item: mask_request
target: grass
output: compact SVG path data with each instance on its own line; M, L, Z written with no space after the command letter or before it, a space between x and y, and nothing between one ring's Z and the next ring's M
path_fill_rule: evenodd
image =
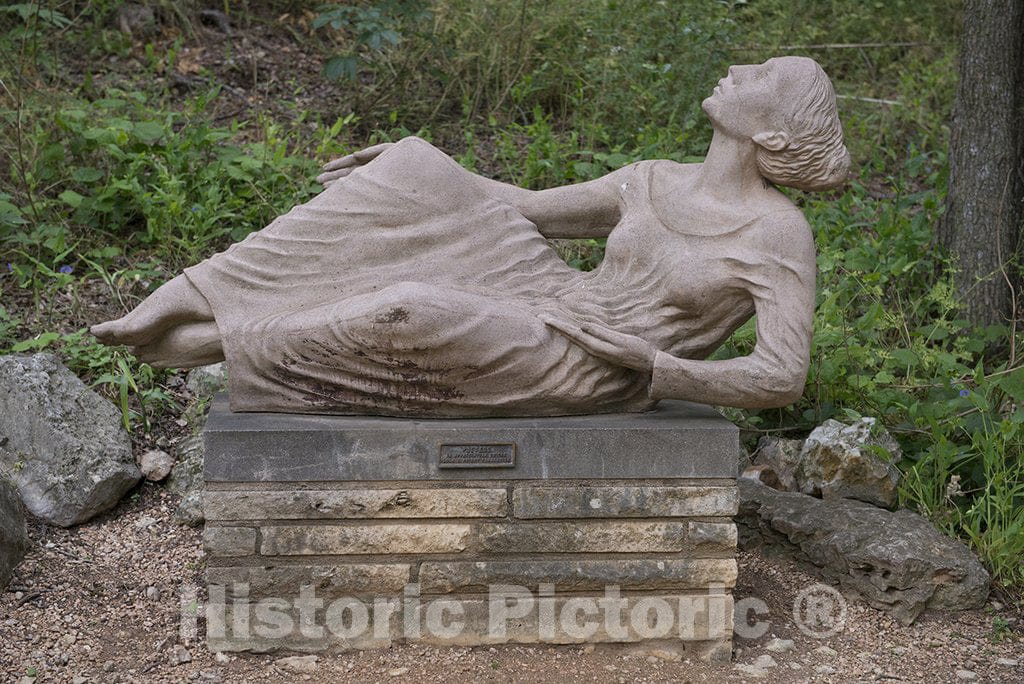
M362 32L343 22L312 27L319 6L298 1L270 3L264 16L226 8L240 29L286 36L310 58L328 64L335 55L337 80L304 81L285 72L272 82L292 89L233 115L237 73L197 65L190 94L175 91L169 78L198 43L188 4L156 4L163 33L128 38L111 26L118 3L52 1L12 5L0 12L0 118L0 292L0 351L55 350L79 373L121 405L128 425L144 428L160 415L179 410L166 387L175 374L151 370L124 351L100 347L83 330L86 306L98 299L114 302L110 315L129 308L181 268L227 246L320 189L312 182L318 162L355 148L416 133L441 144L469 169L534 188L583 181L642 158L700 159L711 135L698 103L731 63L756 62L781 53L816 58L833 78L856 172L849 187L826 196L790 192L814 227L819 255L818 300L810 377L801 402L782 410L727 413L747 428L803 434L827 417L878 416L904 447L902 502L973 545L1002 586L1021 591L1024 515L1022 344L1006 328L972 329L960 319L951 284L952 262L935 246L934 231L945 197L949 114L954 94L960 2L763 0L723 2L620 0L539 3L466 0L363 3L361 9L383 8L384 15L353 14ZM564 241L558 245L571 264L590 269L601 261L602 241ZM754 342L749 323L718 354L747 354ZM232 46L204 46L240 61ZM138 65L128 70L109 67L111 57Z

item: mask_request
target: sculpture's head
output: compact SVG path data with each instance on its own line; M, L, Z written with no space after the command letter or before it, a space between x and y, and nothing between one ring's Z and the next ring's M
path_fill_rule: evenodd
M733 66L702 105L717 130L727 134L752 140L758 145L757 163L762 176L774 183L805 190L826 190L840 185L845 181L850 165L850 156L843 143L842 129L837 113L834 90L826 74L814 60L801 57L772 58L763 64Z

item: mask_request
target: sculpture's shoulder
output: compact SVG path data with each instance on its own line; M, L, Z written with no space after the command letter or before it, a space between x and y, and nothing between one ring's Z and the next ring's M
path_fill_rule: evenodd
M782 194L778 192L782 201L773 202L758 219L754 225L754 230L750 231L751 236L771 251L786 251L798 246L813 245L813 233L811 227L802 211Z
M755 261L772 272L785 271L796 275L801 282L808 282L813 285L817 257L813 231L802 212L795 205L764 214L747 234L746 254L756 256Z
M701 164L686 164L664 159L651 159L638 161L623 167L606 177L610 179L615 178L622 197L627 201L631 198L644 202L658 202L659 188L670 187L677 187L696 174Z
M692 178L698 173L702 165L694 162L684 163L666 159L655 159L638 162L636 165L645 175L652 174L664 179L671 184L677 184L682 181Z

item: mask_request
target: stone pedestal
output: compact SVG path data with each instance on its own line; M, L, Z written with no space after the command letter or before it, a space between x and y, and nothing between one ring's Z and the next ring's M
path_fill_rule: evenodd
M208 644L214 650L315 650L379 647L398 641L444 644L639 642L710 658L728 658L732 647L732 588L735 582L737 429L710 408L667 401L648 414L488 420L437 420L230 413L222 397L214 403L206 429L205 508L209 582Z

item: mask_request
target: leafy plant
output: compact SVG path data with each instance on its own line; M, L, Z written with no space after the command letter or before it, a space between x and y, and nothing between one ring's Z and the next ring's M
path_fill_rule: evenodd
M423 0L379 0L372 4L340 4L324 6L311 25L316 29L329 27L337 31L343 31L352 39L349 49L328 59L324 67L324 76L332 81L343 78L353 81L357 78L360 62L371 63L373 55L383 53L387 47L398 45L406 26L419 22L429 17L428 3Z
M46 264L64 261L77 251L92 259L109 260L108 246L116 243L124 251L151 250L175 270L267 224L275 216L312 193L313 161L288 155L288 138L273 124L262 130L262 139L241 146L230 142L242 128L214 128L207 122L204 111L216 91L195 100L192 111L183 114L150 110L143 93L108 91L108 97L91 102L67 102L54 114L51 126L37 120L33 148L39 150L25 184L6 196L0 208L11 232L0 249L18 248L17 255L40 270ZM30 225L25 218L28 204L41 220Z

